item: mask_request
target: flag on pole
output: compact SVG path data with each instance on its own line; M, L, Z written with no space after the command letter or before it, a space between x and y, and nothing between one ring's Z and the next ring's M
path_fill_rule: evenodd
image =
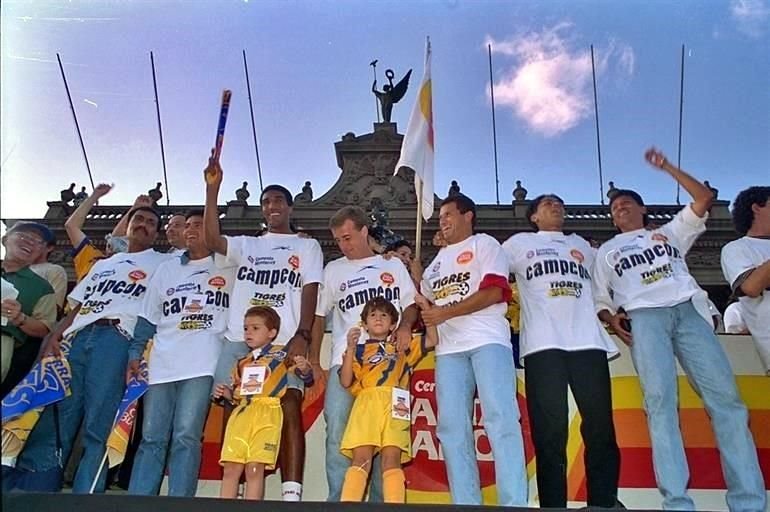
M2 401L2 465L14 467L18 456L21 452L32 430L46 406L59 401L70 395L71 371L66 356L69 350L69 340L62 340L60 347L62 356L47 356L33 366L29 374L7 394Z
M134 375L128 384L116 415L113 428L106 442L107 450L106 455L109 461L109 467L111 468L123 462L126 454L136 418L138 401L148 388L148 366L147 361L151 343L149 344L141 361L138 374Z
M434 182L434 137L432 107L432 86L430 69L431 55L431 48L429 37L426 44L425 68L417 99L413 108L403 142L399 159L395 167L396 175L401 167L411 168L415 173L415 188L422 196L417 198L422 209L423 218L427 221L433 214ZM418 186L418 180L422 181L422 187Z

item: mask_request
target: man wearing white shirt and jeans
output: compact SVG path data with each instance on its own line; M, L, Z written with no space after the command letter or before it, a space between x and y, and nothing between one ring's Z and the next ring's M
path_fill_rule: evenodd
M204 174L206 182L205 233L207 245L226 266L236 266L236 271L229 317L225 335L226 341L219 359L214 379L214 386L221 383L229 384L231 372L236 361L250 352L243 339L243 320L245 311L253 306L269 306L281 317L281 328L274 342L285 346L288 354L284 362L288 365L297 355L306 356L310 342L319 285L323 274L323 255L319 243L313 239L299 236L291 229L292 197L288 190L280 185L267 185L260 195L261 209L269 230L261 236L222 236L219 227L217 198L223 175L219 162L211 158ZM284 416L278 460L281 469L283 501L301 501L305 453L305 435L302 427L301 406L304 383L293 371L288 374L288 388L281 401Z
M494 457L498 504L505 506L526 506L528 490L520 418L516 397L516 381L508 320L505 316L511 292L508 283L508 263L501 246L495 239L485 234L474 234L476 216L474 202L462 193L444 199L440 209L439 224L448 245L442 248L423 273L422 292L435 305L421 312L426 326L437 326L439 339L436 349L436 392L439 415L437 433L444 454L451 496L454 504L481 504L482 499L472 423L474 392L477 388L486 430Z
M693 198L693 202L681 210L672 221L657 229L646 230L646 210L639 194L629 190L619 190L609 204L613 222L621 232L599 248L594 267L594 295L599 318L610 324L620 338L630 346L632 359L640 380L651 440L656 481L663 498L663 509L694 510L695 505L687 493L689 474L677 413L677 375L675 354L695 390L704 401L720 451L723 472L728 488L726 502L731 511L765 511L766 495L755 446L748 425L748 413L738 393L734 376L726 356L713 330L705 292L700 289L687 268L685 256L697 237L704 232L708 209L713 201L713 193L697 180L669 163L661 153L651 148L644 155L650 164L672 176Z
M234 277L234 269L220 269L215 264L213 255L206 247L203 232L203 210L187 213L183 235L189 250L161 264L151 282L144 300L140 321L146 319L156 330L148 360L149 386L144 398L142 440L136 455L129 486L129 494L158 495L168 455L169 496L195 496L201 457L201 439L209 405L209 396L217 361L221 350Z
M503 245L511 270L515 275L521 301L521 356L524 360L527 403L536 457L539 506L550 508L566 508L567 498L568 385L571 390L582 418L581 431L585 447L584 455L587 481L587 503L589 507L614 507L617 503L620 456L613 423L610 376L608 358L617 354L617 347L595 315L590 272L594 262L595 251L586 240L575 234L565 235L562 231L564 220L564 204L561 198L552 194L545 194L534 199L527 209L526 218L536 229L536 233L519 233L508 239Z
M733 221L736 231L744 236L727 244L721 251L721 264L724 275L734 292L739 298L740 307L747 328L753 338L765 372L770 376L770 186L754 186L740 192L734 202L732 211ZM724 322L727 323L727 313Z
M339 372L347 343L346 338L349 330L360 325L361 313L367 301L377 296L383 296L392 303L401 314L402 319L395 334L400 352L406 350L412 337L411 328L417 316L417 310L414 304L415 288L408 271L402 262L396 258L386 260L373 252L368 243L367 215L360 207L348 206L339 210L329 221L330 228L343 256L327 264L317 306L309 358L316 368L319 362L325 317L332 314L332 352L324 404L324 417L326 424L326 473L329 490L328 501L339 501L345 474L352 462L340 452L340 446L353 402L353 396L340 383ZM374 463L371 474L372 487L369 501L382 501L380 464Z

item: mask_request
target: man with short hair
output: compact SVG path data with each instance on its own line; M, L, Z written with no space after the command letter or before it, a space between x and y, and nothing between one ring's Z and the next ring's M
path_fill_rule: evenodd
M376 296L383 296L392 303L401 314L401 322L396 331L396 339L400 351L404 351L411 340L411 329L417 317L417 311L414 303L415 289L411 278L403 263L397 259L386 259L373 252L368 242L369 233L366 213L357 206L346 206L336 212L329 221L330 230L343 256L327 264L323 274L323 283L319 294L309 358L315 372L320 371L320 352L326 316L332 315L332 349L324 406L324 417L326 424L326 473L329 491L328 501L339 501L345 474L350 465L350 460L341 453L340 446L354 398L340 383L339 372L347 343L346 336L351 328L359 325L363 309L367 301ZM378 463L372 468L370 501L382 501L382 484L382 471ZM388 475L394 481L389 485L404 485L404 472L395 472Z
M618 354L617 347L595 315L590 273L594 260L595 251L586 240L575 234L564 235L564 202L555 193L537 196L530 204L525 216L537 232L513 234L503 245L511 273L515 274L520 297L521 315L520 353L524 361L527 405L535 449L537 482L540 507L567 508L568 386L572 392L582 419L581 432L585 448L584 457L587 482L587 503L589 507L612 507L616 506L620 463L620 453L617 445L613 421L610 377L608 358Z
M35 262L29 268L34 272L45 279L53 287L56 299L57 313L62 314L67 294L68 280L66 271L62 266L49 262L49 258L56 246L56 240L54 239L47 243L45 248Z
M689 474L677 413L677 373L675 355L708 411L722 461L723 472L728 489L726 499L729 510L754 511L765 510L766 496L756 450L748 424L748 413L738 393L730 364L713 330L706 294L688 271L685 256L699 235L705 231L708 211L713 199L713 193L696 179L670 163L661 152L651 148L644 155L649 164L674 178L693 198L693 202L684 208L667 224L655 229L646 229L647 212L640 194L630 190L619 190L609 203L612 220L621 233L599 247L593 272L594 295L598 317L612 327L622 341L630 346L632 360L641 384L650 435L656 481L662 495L664 509L695 510L695 505L687 493Z
M723 247L721 254L721 264L724 276L739 299L743 319L754 341L766 374L770 376L770 186L752 186L740 192L733 203L732 216L735 229L743 237L729 243ZM727 323L727 313L725 313L725 323Z
M279 185L266 186L260 197L262 212L269 230L261 236L224 236L220 234L217 198L223 175L219 162L212 157L204 173L206 182L205 235L208 248L225 258L225 265L237 267L234 283L225 343L214 375L214 385L229 382L233 365L250 351L243 339L243 319L245 311L252 306L269 306L277 312L281 319L281 328L275 340L275 344L286 345L287 354L286 365L290 364L296 355L306 356L308 348L318 293L318 283L322 280L323 255L318 241L294 233L290 225L293 201L289 190ZM305 440L301 416L301 406L304 384L298 376L290 371L288 389L281 400L284 417L280 448L278 454L282 480L282 496L284 501L301 501L305 451Z
M84 421L83 454L73 482L73 493L88 493L95 481L95 491L104 491L107 471L102 468L105 445L123 394L127 378L137 373L146 338L135 331L145 292L158 266L170 257L151 249L160 228L160 216L153 208L141 207L130 212L128 223L128 251L97 262L88 274L68 296L72 311L54 330L43 348L43 353L60 353L59 344L62 336L71 336L71 347L68 357L72 372L71 395L58 403L59 433L50 427L56 423L42 419L31 434L17 464L18 468L35 471L39 468L48 470L68 459L80 422ZM58 435L61 442L61 461L53 461L48 440ZM50 406L43 414L53 414Z
M167 223L165 226L165 234L170 246L167 252L177 255L183 254L187 249L185 242L184 232L186 225L186 219L185 215L175 214L169 218Z
M0 305L0 316L2 316L2 327L0 363L2 367L3 395L11 390L29 371L29 354L33 363L41 340L49 332L56 320L56 301L53 287L29 267L45 253L47 245L53 243L55 239L53 233L43 224L28 222L16 222L1 240L6 252L2 265L2 278L14 286L19 293L15 299L5 298ZM20 350L25 362L19 361L17 356L14 371L10 370L15 351Z
M498 504L506 506L526 506L528 490L520 418L516 397L516 381L508 321L505 316L511 291L508 282L508 264L500 244L487 234L474 234L476 217L475 204L465 195L459 193L448 197L442 202L439 217L440 229L447 243L423 272L422 293L435 305L421 312L425 325L438 327L439 340L436 350L436 392L439 414L437 433L443 449L452 500L454 504L480 504L482 500L472 425L474 391L478 390L484 424L494 457Z
M183 234L188 248L181 256L172 258L159 266L149 286L140 315L155 327L154 341L148 359L149 387L143 398L143 417L142 440L136 455L130 480L129 494L158 495L167 461L169 478L168 495L193 497L196 492L201 456L201 440L207 413L214 372L221 351L234 277L234 268L221 269L215 264L213 254L206 246L203 232L204 210L193 210L187 214Z

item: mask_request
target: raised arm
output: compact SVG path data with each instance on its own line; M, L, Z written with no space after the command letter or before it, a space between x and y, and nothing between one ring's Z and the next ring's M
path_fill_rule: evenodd
M72 246L77 248L83 241L87 236L82 230L83 225L85 224L86 218L91 209L98 201L102 197L111 191L113 185L100 183L94 190L75 210L68 218L65 222L64 226L69 239Z
M138 195L132 206L121 218L111 232L112 236L125 236L127 233L129 218L129 214L134 210L140 207L152 207L153 203L152 199L146 194Z
M654 148L650 148L645 153L645 158L650 165L666 172L674 178L685 190L693 199L691 206L693 210L699 217L703 217L707 213L713 202L713 192L702 183L687 173L670 163L662 152Z
M214 151L213 148L208 163L208 165L204 171L204 175L206 186L206 195L204 213L204 236L207 247L211 250L222 255L227 255L227 239L221 235L219 227L218 194L223 178L223 173L220 164L214 157Z

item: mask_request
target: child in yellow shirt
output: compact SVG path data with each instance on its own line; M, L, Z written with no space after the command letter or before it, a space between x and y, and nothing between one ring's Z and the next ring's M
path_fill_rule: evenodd
M422 336L415 336L405 353L398 353L395 343L391 336L398 323L399 313L391 303L382 297L377 297L366 303L361 315L367 339L364 343L358 343L362 333L360 328L352 328L347 334L347 348L340 371L340 381L343 387L349 388L355 399L341 444L341 452L352 459L351 465L346 474L341 495L341 501L362 501L373 458L379 451L382 461L383 493L386 503L405 503L405 478L401 464L411 460L411 451L409 379L413 370L429 349L435 346L435 338L429 342Z
M287 371L294 371L309 386L312 382L312 370L307 360L301 356L295 357L291 368L285 363L286 353L283 346L272 344L280 328L280 317L271 307L255 306L246 311L244 321L244 341L253 350L237 362L233 369L232 388L224 384L217 385L213 395L215 399L222 398L229 400L236 406L228 420L221 452L220 463L224 468L220 496L226 498L236 498L241 474L245 473L246 487L244 493L244 499L262 499L264 494L264 471L275 467L281 435L283 416L280 400L287 388Z

